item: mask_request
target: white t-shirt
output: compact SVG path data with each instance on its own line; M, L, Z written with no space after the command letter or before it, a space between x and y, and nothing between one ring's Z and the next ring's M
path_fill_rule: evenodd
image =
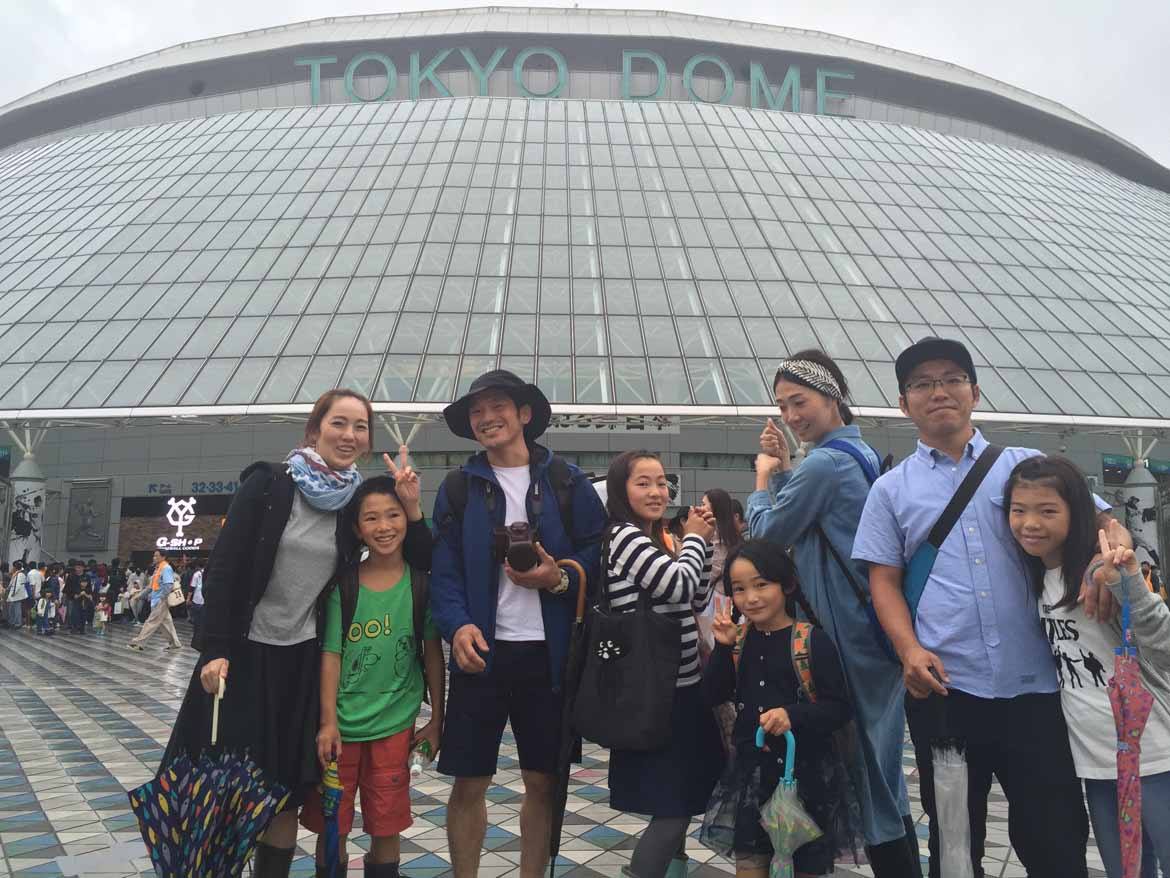
M27 587L29 592L29 596L36 599L40 599L45 577L38 568L33 568L27 572L26 576L27 580Z
M204 605L204 600L202 591L203 583L203 570L196 570L193 574L191 579L192 593L192 604L200 606Z
M1117 737L1115 723L1109 699L1108 681L1113 675L1115 648L1121 645L1120 638L1110 624L1102 624L1088 618L1080 605L1053 609L1065 593L1060 568L1046 571L1039 610L1058 669L1063 711L1068 729L1072 754L1078 777L1093 779L1117 779L1116 757ZM1144 776L1170 771L1170 717L1156 701L1141 740L1141 772Z
M518 586L507 577L501 564L500 568L495 633L495 639L506 641L544 641L545 633L538 590ZM526 500L531 481L529 466L517 467L493 467L493 471L502 489L506 499L505 523L528 522Z

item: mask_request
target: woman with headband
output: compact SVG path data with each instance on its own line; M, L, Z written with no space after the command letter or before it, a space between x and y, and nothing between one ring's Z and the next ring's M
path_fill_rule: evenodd
M814 446L796 468L783 432L770 418L760 438L761 452L756 461L756 490L749 498L746 512L752 535L793 547L803 590L821 624L839 650L854 707L859 738L855 776L868 858L876 878L897 878L920 873L918 846L902 770L904 688L901 665L888 656L868 613L869 593L866 572L850 560L853 539L870 486L880 471L879 458L863 440L846 401L849 389L840 367L822 350L803 350L780 364L772 386L782 419L800 441Z

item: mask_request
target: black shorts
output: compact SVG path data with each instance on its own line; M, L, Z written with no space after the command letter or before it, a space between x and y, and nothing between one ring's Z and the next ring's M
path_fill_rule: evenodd
M542 641L509 642L496 640L490 670L481 674L451 673L438 770L445 775L457 777L490 777L496 772L500 744L506 724L510 718L521 770L553 773L556 766L563 698L552 690L547 644Z

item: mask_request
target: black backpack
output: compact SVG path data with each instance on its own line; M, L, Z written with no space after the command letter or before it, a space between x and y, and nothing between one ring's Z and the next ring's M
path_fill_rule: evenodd
M555 494L562 524L566 534L572 541L573 529L572 502L573 476L568 463L561 457L553 455L548 466L549 477ZM468 484L469 476L461 469L455 469L448 472L443 482L448 502L448 512L449 520L462 522L468 500ZM486 498L489 514L494 514L496 495L495 489L489 481L486 486ZM542 499L538 489L534 494L533 501L534 510L539 523Z

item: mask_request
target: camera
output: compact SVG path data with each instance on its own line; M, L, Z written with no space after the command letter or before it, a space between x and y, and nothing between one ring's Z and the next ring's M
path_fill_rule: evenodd
M536 549L531 527L528 522L516 522L504 527L493 528L493 550L496 563L502 563L506 560L513 569L523 573L539 565L539 556Z

